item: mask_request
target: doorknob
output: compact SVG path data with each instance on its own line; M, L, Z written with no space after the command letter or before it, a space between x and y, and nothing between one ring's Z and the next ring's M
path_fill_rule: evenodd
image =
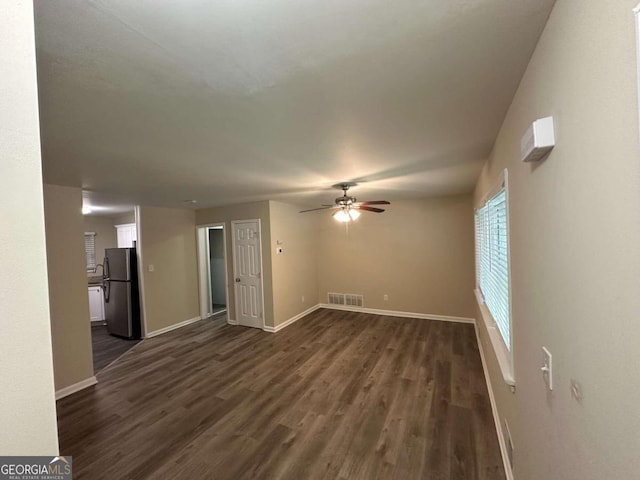
M236 278L235 281L237 283L239 283L241 281L240 278Z

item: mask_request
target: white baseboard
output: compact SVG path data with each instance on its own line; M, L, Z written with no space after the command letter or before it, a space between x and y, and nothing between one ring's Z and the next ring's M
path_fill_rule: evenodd
M77 392L84 389L94 385L98 383L97 378L93 376L74 384L56 391L55 394L55 399L58 400Z
M421 313L398 311L376 309L352 306L347 306L328 304L319 304L319 308L324 308L344 311L348 311L380 315L407 318L413 318L453 322L475 324L475 319L466 317L448 316Z
M427 319L432 320L475 324L475 319L464 317L448 316L429 314L375 309L352 306L345 306L329 304L317 304L274 327L270 326L264 326L263 330L271 333L275 333L283 329L307 315L321 308L345 311L357 312L370 314L409 318ZM238 325L237 321L228 319L228 324L233 325Z
M268 326L264 326L263 330L271 333L275 333L283 329L292 324L298 320L313 312L320 308L320 304L317 304L281 323L274 327Z
M496 430L506 476L507 480L514 480L513 473L508 458L506 443L501 425L500 419L490 378L485 356L480 336L478 330L477 322L474 326L483 370L490 401L492 411Z
M200 316L195 317L176 324L157 330L150 332L146 334L145 338L152 338L169 332L180 328L196 322L201 320Z

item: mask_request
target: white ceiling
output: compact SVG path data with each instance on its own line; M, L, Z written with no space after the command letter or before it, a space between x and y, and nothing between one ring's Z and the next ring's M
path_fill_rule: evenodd
M197 199L197 207L275 198L310 205L329 202L338 192L326 190L334 183L351 179L364 183L352 193L362 199L430 196L471 191L482 162L490 151L503 118L555 0L151 0L35 0L44 178L48 183L82 186L93 204L183 206L186 199Z

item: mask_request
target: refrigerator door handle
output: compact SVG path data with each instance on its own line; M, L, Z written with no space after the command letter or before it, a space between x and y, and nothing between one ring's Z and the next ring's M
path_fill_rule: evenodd
M108 303L110 298L110 273L109 260L108 256L105 256L103 262L103 276L102 280L103 290L103 294L105 303Z
M109 278L106 278L103 283L103 291L104 299L105 303L109 303L110 295L110 282Z

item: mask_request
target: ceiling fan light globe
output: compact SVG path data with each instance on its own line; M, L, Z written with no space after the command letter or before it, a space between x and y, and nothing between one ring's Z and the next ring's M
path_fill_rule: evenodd
M346 210L342 209L340 209L333 214L333 218L341 222L348 222L352 219L351 218L349 214Z
M361 214L358 210L352 209L351 208L348 212L348 216L349 216L351 220L356 220Z

